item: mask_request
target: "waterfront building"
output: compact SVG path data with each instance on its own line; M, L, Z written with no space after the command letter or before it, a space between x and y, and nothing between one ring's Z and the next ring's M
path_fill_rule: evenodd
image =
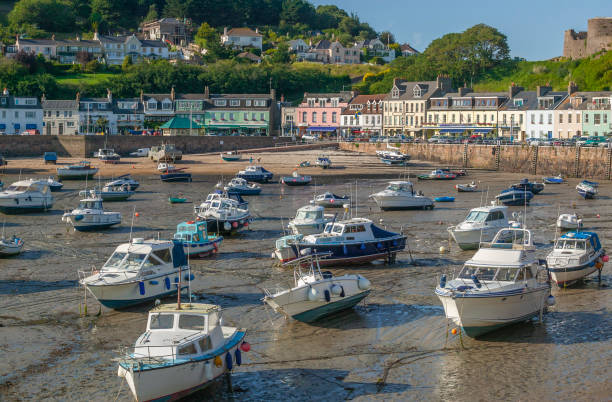
M331 137L337 137L340 133L340 117L343 111L356 94L352 91L342 91L337 93L305 93L302 103L296 109L298 127L301 135L307 134Z
M141 134L144 128L144 106L140 99L141 98L122 98L114 100L113 105L118 134Z
M316 54L316 61L326 64L359 64L361 51L355 46L346 49L339 41L330 42L329 40L321 40L309 51Z
M284 105L281 101L281 136L288 136L292 137L296 136L298 130L297 119L297 108L288 103Z
M554 110L568 97L567 92L563 91L552 91L552 87L548 86L538 86L536 90L534 99L529 105L527 109L525 118L526 122L525 129L527 138L546 139L550 139L554 138L555 128L555 114Z
M19 134L27 130L31 134L40 134L43 130L43 118L42 107L37 97L26 97L10 95L9 91L5 88L0 96L0 134Z
M113 101L111 91L107 89L107 97L97 98L82 98L77 93L77 100L79 104L79 133L84 134L100 134L104 133L112 135L117 134L117 119L113 109Z
M347 107L342 111L341 120L341 133L343 137L364 135L371 136L382 136L383 100L387 94L376 94L374 95L358 95L349 102Z
M503 103L499 109L498 135L509 141L517 141L526 139L526 111L533 105L536 100L536 95L535 91L526 91L521 87L513 84L509 88L508 95L508 99Z
M47 100L44 96L41 100L43 116L43 123L44 129L40 134L49 135L74 135L78 134L80 124L79 103L77 94L77 98L72 100Z
M600 137L612 135L612 120L611 103L612 91L596 91L594 92L577 92L572 94L570 104L574 109L580 111L582 124L581 125L582 132L581 136L586 137Z

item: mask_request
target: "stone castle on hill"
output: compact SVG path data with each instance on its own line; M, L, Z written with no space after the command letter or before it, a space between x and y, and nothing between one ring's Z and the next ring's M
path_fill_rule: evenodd
M572 29L565 31L564 38L563 57L573 59L577 59L587 57L598 52L612 50L612 17L600 17L588 19L588 25L587 32L576 32Z

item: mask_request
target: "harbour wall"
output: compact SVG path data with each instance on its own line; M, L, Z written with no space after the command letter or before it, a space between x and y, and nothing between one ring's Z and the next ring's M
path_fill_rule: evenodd
M400 144L401 152L411 155L412 159L421 160L439 163L443 167L470 168L548 176L560 174L565 177L611 179L612 149L595 147L560 147L546 146L532 147L525 145L487 145L465 144L423 144ZM352 143L344 142L340 144L340 149L371 154L387 149L386 144L378 143Z
M110 136L107 140L107 146L114 149L119 154L125 156L139 148L149 148L155 145L159 145L163 142L175 144L177 148L187 154L253 149L274 147L287 142L287 138L272 137L226 136L222 137L212 136L175 136L171 137L151 136ZM56 152L59 156L70 157L91 157L93 153L106 144L104 136L50 136L45 135L39 136L6 136L0 136L0 152L6 157L13 157L42 156L44 152Z

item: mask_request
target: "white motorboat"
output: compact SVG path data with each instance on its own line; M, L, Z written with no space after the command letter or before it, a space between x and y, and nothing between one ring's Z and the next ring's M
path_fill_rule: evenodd
M319 155L315 163L315 165L324 169L331 167L332 163L329 157L325 155Z
M23 239L14 236L8 240L3 236L0 240L0 257L9 256L13 256L21 253L24 243Z
M23 180L14 183L4 190L0 192L0 211L6 214L10 214L34 212L45 211L49 209L53 206L54 200L49 186L47 180Z
M117 179L111 181L106 184L106 186L111 187L120 187L127 186L128 190L133 191L135 191L139 186L139 182L132 178L130 174L120 175Z
M476 191L478 187L474 181L470 182L472 183L464 184L459 184L455 185L455 189L456 188L458 192L474 192Z
M119 245L111 256L99 271L85 272L79 270L80 282L102 305L111 308L120 308L141 303L166 296L177 292L178 284L182 283L181 288L186 287L191 278L188 274L187 262L182 243L178 241L161 240L134 238L131 242ZM181 273L186 276L183 281L180 277Z
M104 163L108 163L113 164L118 163L120 159L120 155L113 150L115 149L105 148L101 148L96 152L94 153L94 157L97 158Z
M324 207L317 205L308 205L298 209L295 218L289 221L288 227L290 228L293 234L299 234L306 235L319 233L323 232L325 225L333 220L334 215L328 214L324 214Z
M373 198L381 210L423 209L434 209L434 202L430 198L426 197L419 191L418 193L414 191L412 182L406 181L391 181L386 189L377 193L370 195L370 198Z
M62 187L63 187L63 183L60 182L55 180L52 175L51 177L48 177L47 182L51 191L54 192L61 191Z
M305 235L299 234L293 234L284 236L276 240L275 245L275 250L272 254L272 258L276 258L282 263L293 260L297 257L293 248L292 245L302 240Z
M508 207L499 205L492 205L490 206L481 207L471 209L466 218L460 223L454 226L450 226L447 230L460 248L464 250L477 249L481 242L490 242L501 228L516 227L520 227L520 222L508 220Z
M166 172L166 173L170 172L174 172L177 170L175 166L172 164L164 162L160 162L157 167L157 170L160 172Z
M83 231L90 231L107 228L121 223L121 214L118 212L111 212L103 210L103 201L99 194L94 191L90 191L89 197L82 199L78 207L71 211L65 213L62 217L62 221L72 225L74 230Z
M281 290L274 293L266 290L263 300L277 312L300 321L309 323L336 312L352 308L370 293L371 283L362 275L348 274L334 277L331 272L321 272L317 254L302 257L289 262L294 268L294 285L291 289ZM302 271L303 265L309 263L309 268L306 272Z
M91 163L87 161L81 161L79 163L65 167L57 167L57 175L59 180L79 180L90 179L97 173L99 169L91 166Z
M229 235L235 233L244 228L248 227L251 220L251 216L248 208L241 208L236 201L226 198L211 201L210 206L203 212L198 213L198 217L207 222L207 231L210 233L221 233Z
M346 196L339 196L333 193L329 192L325 192L324 194L317 195L314 200L315 204L320 205L326 208L342 208L345 203L350 203L350 197Z
M174 144L163 144L161 145L157 145L150 148L148 155L151 160L155 162L167 162L181 160L182 158L182 151L176 148Z
M554 304L554 298L550 297L550 284L545 267L540 266L532 240L531 232L527 229L507 228L499 231L491 243L482 246L471 259L467 261L457 276L447 283L445 274L441 277L435 293L442 302L446 316L462 329L464 333L472 338L507 325L527 320L542 313L547 303ZM514 238L511 243L505 242L508 237Z
M558 219L556 224L558 228L566 230L572 230L580 228L582 225L582 218L578 216L575 212L574 214L563 214L559 215Z
M246 330L223 325L220 306L200 303L186 303L182 304L162 304L150 310L146 331L138 338L133 347L125 351L119 359L118 376L125 379L136 401L169 401L179 399L204 388L223 374L230 373L234 365L242 365L242 352L250 351L250 345L244 341Z
M237 207L243 209L248 209L248 202L242 198L240 194L231 192L223 192L219 190L215 190L215 192L208 194L206 200L198 205L194 205L194 213L199 216L203 218L205 211L209 209L213 201L218 200L224 199L228 199L235 202Z
M579 231L564 234L556 241L553 250L546 258L550 274L553 280L558 286L563 287L568 286L597 271L601 274L604 263L609 259L601 245L597 234L593 232L585 232Z
M224 187L224 191L229 192L235 193L243 195L257 195L261 193L262 189L258 184L254 183L248 183L245 179L236 177L229 182L227 186Z

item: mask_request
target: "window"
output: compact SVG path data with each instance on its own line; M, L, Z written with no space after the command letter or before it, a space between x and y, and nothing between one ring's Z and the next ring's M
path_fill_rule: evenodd
M166 101L162 103L162 109L165 110L170 110L172 107L172 103L168 101Z
M28 119L34 119L36 116L35 112L30 111L26 111L25 114L25 118Z
M225 120L225 113L221 112L220 115L220 120Z
M325 123L327 122L327 112L322 112L322 122Z
M312 115L312 122L317 122L317 112L313 112Z
M265 121L265 117L264 113L260 113L260 119L261 121Z
M589 123L589 114L587 113L585 113L584 118L584 123Z
M200 346L200 351L203 352L212 349L212 344L209 336L208 335L198 340L199 348Z
M535 116L533 113L531 116L531 124L535 124Z
M197 353L194 343L190 343L186 345L178 348L178 354L179 356L184 355L192 355Z
M67 123L67 127L74 127L75 125L73 121L68 121Z
M337 121L337 112L332 112L332 123L336 123Z
M559 113L559 123L562 124L563 122L563 114L561 113Z
M604 113L603 116L603 123L606 124L608 123L608 115Z
M245 100L245 105L248 107L252 106L251 105L251 101L252 100L249 99Z
M302 112L302 120L300 121L305 122L307 121L307 112Z
M234 113L229 113L229 118L230 120L234 120Z
M226 106L226 100L224 99L215 99L214 101L214 105L217 106Z
M577 114L576 117L576 123L580 123L580 114Z
M151 316L150 320L150 324L149 326L151 330L160 329L169 329L173 328L174 314L157 314Z
M236 99L232 99L231 101L230 99L230 106L240 106L240 100Z
M19 118L19 111L15 111L14 113L14 117L17 118Z
M172 261L171 258L171 253L170 249L165 249L161 250L156 250L151 253L153 254L161 260L166 263L170 263Z
M148 103L148 109L155 110L157 109L157 102L154 100L150 100Z
M523 114L519 115L519 124L523 125L521 124L523 124L523 115L521 115Z
M543 124L544 118L544 116L541 112L539 115L539 124Z
M265 100L257 99L259 100L254 100L254 106L257 107L264 107L266 106L266 102Z
M203 316L199 315L181 314L179 317L179 328L182 329L192 330L196 330L200 331L204 329L205 319Z
M523 105L523 99L514 99L514 106L517 107L522 107Z
M594 124L597 125L601 124L601 115L599 113L595 113L594 116Z

